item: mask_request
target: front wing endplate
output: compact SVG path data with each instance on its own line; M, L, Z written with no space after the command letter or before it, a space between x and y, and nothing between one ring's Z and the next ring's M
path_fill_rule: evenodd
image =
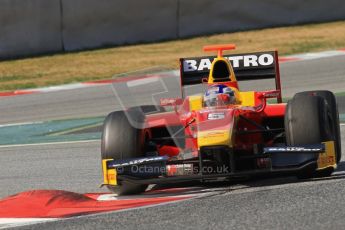
M320 170L331 167L336 168L336 159L335 152L334 141L333 141L322 142L325 146L325 152L320 153L318 158L317 165L318 166L317 170Z

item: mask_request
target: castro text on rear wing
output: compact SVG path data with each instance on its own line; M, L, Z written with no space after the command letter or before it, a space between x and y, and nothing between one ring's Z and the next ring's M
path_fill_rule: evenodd
M227 58L231 63L233 67L237 80L238 81L252 80L267 79L275 79L276 90L280 92L277 99L280 104L282 101L281 88L279 67L278 58L278 51L266 51L264 52L260 52L240 54L224 55L224 58ZM201 84L203 80L208 77L212 61L216 56L206 56L202 57L180 58L180 68L181 82L182 86L198 84Z

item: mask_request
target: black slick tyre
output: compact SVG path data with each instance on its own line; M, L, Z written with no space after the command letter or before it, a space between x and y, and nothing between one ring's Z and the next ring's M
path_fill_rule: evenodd
M144 115L136 110L130 111L116 111L109 114L104 121L101 145L101 155L102 159L114 159L116 160L130 158L143 157L144 155L145 138L148 138L149 131L141 127L144 121ZM143 193L146 189L148 185L140 185L131 183L127 181L119 181L119 185L115 186L107 186L109 190L119 195L125 195Z
M341 137L340 126L338 108L335 95L331 92L326 90L316 90L314 91L308 91L297 93L294 97L296 98L300 96L310 95L311 96L319 96L325 99L329 107L333 122L333 125L335 129L334 132L335 147L337 162L338 163L340 162L342 153L341 148Z
M303 95L298 95L288 102L285 114L285 131L287 144L292 146L296 145L313 144L333 140L335 139L335 129L333 119L330 108L327 102L323 97L305 94ZM316 167L312 167L298 173L297 177L302 178L330 176L334 169L330 168L316 171Z

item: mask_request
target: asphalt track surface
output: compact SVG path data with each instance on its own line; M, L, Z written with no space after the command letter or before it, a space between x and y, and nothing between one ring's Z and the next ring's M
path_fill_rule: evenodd
M223 190L216 195L153 207L126 211L101 214L91 216L62 220L55 222L26 226L22 229L137 229L140 225L140 229L209 229L213 228L228 229L343 229L345 212L345 198L345 162L342 161L335 175L329 178L302 181L293 177L273 178L236 182L229 184L217 184L213 187ZM50 189L55 188L82 193L89 192L102 192L106 190L96 188L100 181L99 153L101 144L97 141L88 143L62 144L14 147L1 149L1 197L21 191L36 189ZM345 136L345 126L342 126L342 136ZM345 142L343 137L342 146Z
M143 229L163 228L168 229L208 229L213 228L234 229L343 229L345 224L345 185L345 163L342 160L335 175L329 178L300 181L293 177L281 178L268 178L217 185L223 190L216 195L153 207L68 219L60 221L22 227L26 229ZM101 173L100 164L100 141L92 141L85 143L76 143L50 144L4 147L0 148L0 183L1 187L0 198L22 191L36 189L61 189L80 193L93 192L103 192L107 190L98 188ZM0 124L19 122L27 122L74 117L104 115L113 110L122 108L110 85L74 90L69 90L52 93L1 98L0 103L1 112ZM306 61L285 63L281 65L282 79L284 96L288 97L299 91L315 89L327 89L337 92L343 92L345 88L345 70L343 66L345 56ZM178 94L177 86L173 92L173 83L178 84L177 79L168 78L169 95ZM149 103L150 101L142 97L135 100L129 100L123 104L132 104ZM141 87L142 92L136 91L137 93L151 95L152 88ZM342 146L345 146L345 126L341 125ZM255 87L266 87L265 83L255 83ZM343 103L341 101L340 112L344 113ZM151 86L158 83L152 82Z

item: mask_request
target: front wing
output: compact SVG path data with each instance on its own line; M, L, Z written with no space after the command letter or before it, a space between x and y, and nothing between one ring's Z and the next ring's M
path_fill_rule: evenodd
M244 170L238 171L230 162L228 170L217 172L205 172L202 170L194 171L191 167L190 161L181 161L171 160L166 156L158 156L141 158L125 159L121 160L105 159L102 161L103 175L103 185L118 186L122 181L126 181L137 184L158 184L173 183L187 181L214 180L215 179L228 179L238 177L243 177L269 173L273 174L278 173L297 173L309 168L313 168L317 170L322 170L328 168L336 168L336 158L335 154L334 141L310 145L294 146L268 147L264 148L262 153L254 155L253 158L262 159L269 163L267 168L262 169ZM198 155L197 163L199 169L203 167L202 153ZM232 159L230 150L230 161ZM171 173L172 169L175 173Z

